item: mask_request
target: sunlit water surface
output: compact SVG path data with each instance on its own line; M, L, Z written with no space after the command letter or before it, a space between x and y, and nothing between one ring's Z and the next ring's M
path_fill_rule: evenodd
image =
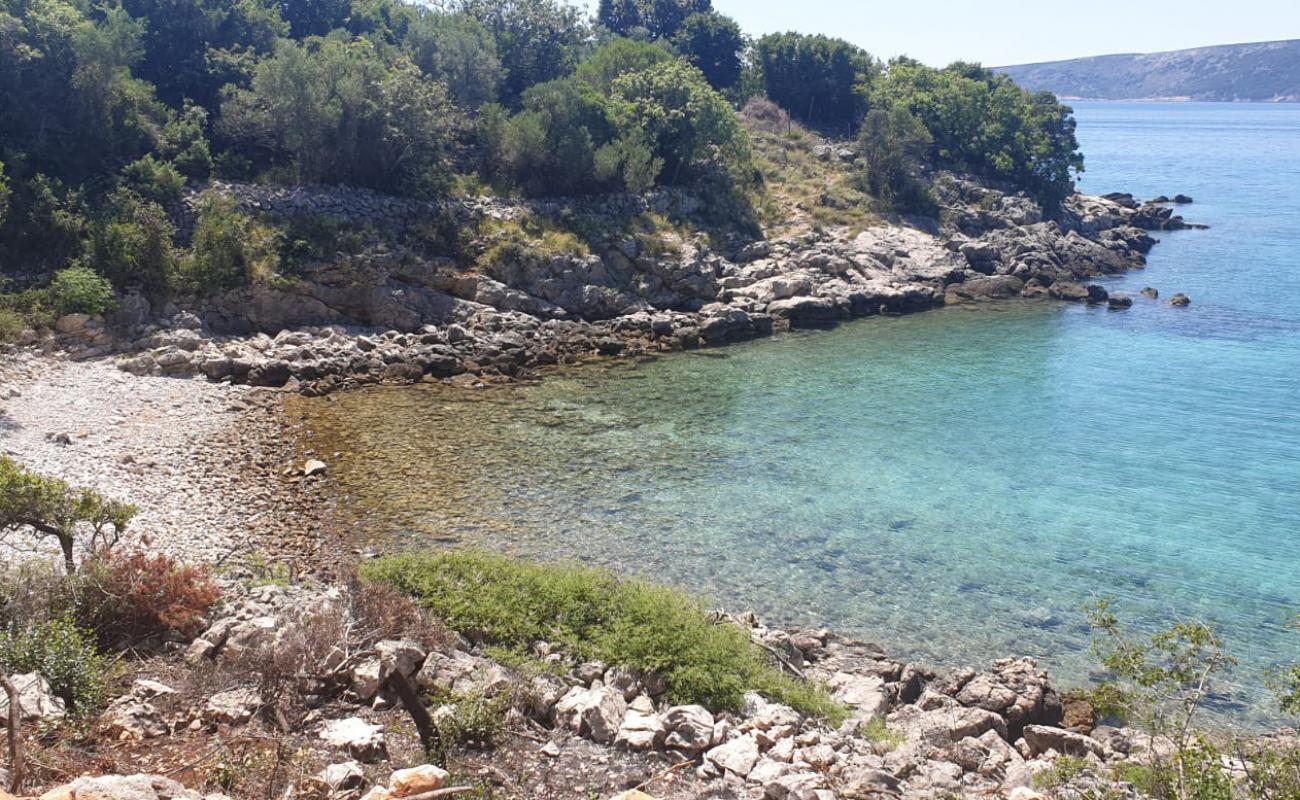
M1082 104L1077 108L1090 192L1130 191L1141 197L1184 192L1197 200L1182 212L1212 230L1164 235L1147 268L1106 284L1134 295L1146 284L1193 297L1186 310L1141 298L1125 313L1043 303L951 309L900 318L870 318L840 327L630 365L590 367L554 374L537 384L471 393L426 387L355 393L310 403L317 446L343 452L332 473L354 498L345 504L369 532L415 547L477 542L531 557L581 559L675 584L786 623L823 625L880 641L895 653L943 664L981 663L1008 654L1034 654L1067 683L1088 678L1094 661L1081 605L1111 595L1125 618L1146 629L1191 615L1216 622L1243 663L1216 699L1221 711L1249 723L1271 715L1261 675L1271 665L1300 657L1300 636L1282 628L1300 598L1300 108L1284 106Z

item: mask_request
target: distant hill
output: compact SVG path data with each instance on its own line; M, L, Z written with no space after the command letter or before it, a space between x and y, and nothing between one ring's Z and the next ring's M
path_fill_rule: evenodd
M1225 45L1147 54L1122 54L994 68L1009 75L1025 89L1052 91L1062 98L1126 100L1146 99L1212 101L1300 102L1300 39L1247 44Z

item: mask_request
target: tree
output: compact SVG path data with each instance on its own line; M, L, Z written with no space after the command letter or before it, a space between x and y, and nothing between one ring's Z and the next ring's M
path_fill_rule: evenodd
M811 125L846 130L857 124L867 111L870 86L879 72L879 66L868 53L844 40L793 33L767 35L758 41L755 48L756 59L768 97L797 119Z
M711 0L601 0L597 15L598 21L615 33L625 35L638 28L646 29L654 38L670 39L676 35L687 18L698 13L709 13L713 10Z
M523 110L507 123L501 149L503 162L509 177L531 195L585 193L596 188L595 167L597 149L611 138L612 130L601 98L588 86L573 78L536 85L527 90L522 98Z
M932 210L933 199L928 203L923 202L929 196L916 175L932 143L932 137L922 121L901 105L888 109L876 108L871 110L864 119L859 139L862 155L865 162L865 183L872 194L903 211L919 212Z
M227 91L218 128L230 140L267 163L291 165L298 180L349 183L385 191L417 195L428 194L447 180L446 160L460 121L444 89L404 58L388 67L369 40L311 39L304 43L281 42L273 56L259 63L250 88Z
M495 100L505 74L491 33L478 20L464 14L423 13L414 19L402 36L402 44L410 53L411 59L427 75L434 80L443 82L454 100L468 108L478 108Z
M75 556L76 546L80 539L88 537L88 545L91 550L114 545L136 512L133 506L106 499L93 490L72 488L62 480L42 477L19 465L8 457L0 456L0 536L29 529L39 538L51 537L57 540L62 552L65 568L68 574L73 574L77 568Z
M280 0L280 15L290 25L290 34L295 38L305 38L311 36L324 36L336 28L342 27L347 20L351 9L351 0Z
M498 56L508 69L502 88L502 101L514 105L528 87L568 76L577 63L577 51L586 39L587 32L578 9L560 0L461 0L463 11L482 24L496 39Z
M608 95L616 80L625 74L639 71L674 59L672 54L663 44L637 41L620 37L602 45L577 67L577 77L603 96Z
M176 254L173 247L174 227L161 205L126 189L120 189L109 196L105 215L91 223L87 252L81 262L91 264L119 288L137 287L156 295L165 292L176 265Z
M752 171L749 141L732 106L710 86L698 70L680 61L671 61L622 76L614 82L610 102L610 115L619 134L643 136L657 158L663 161L662 179L669 184L720 175L743 182Z
M1083 169L1083 157L1078 151L1073 112L1049 93L1029 94L1008 78L963 62L940 71L909 60L892 61L873 93L873 102L882 106L904 105L924 122L934 139L932 157L941 164L1009 183L1032 194L1050 214L1073 190L1073 175Z
M739 25L731 18L714 13L696 13L687 18L674 38L674 44L687 60L701 71L715 89L726 90L734 88L739 82L742 72L741 54L745 47L745 39Z

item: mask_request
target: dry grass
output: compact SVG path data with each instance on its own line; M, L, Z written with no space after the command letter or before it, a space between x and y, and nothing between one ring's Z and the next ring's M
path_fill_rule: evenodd
M760 200L760 214L769 237L790 236L816 229L846 229L850 236L880 221L871 196L857 188L854 166L835 159L821 160L812 151L825 141L792 122L785 131L765 117L755 121L747 121L754 150L756 164L764 178L766 191Z

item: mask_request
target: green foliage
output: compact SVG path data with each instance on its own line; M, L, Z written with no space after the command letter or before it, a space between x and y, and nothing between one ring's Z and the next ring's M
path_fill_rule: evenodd
M164 205L177 201L184 186L184 178L173 164L156 159L151 153L125 166L122 171L125 186L143 198Z
M84 260L119 287L138 286L149 292L158 293L166 289L169 278L176 266L176 255L172 242L176 230L160 204L125 189L120 189L108 198L106 216L91 223L89 240Z
M871 98L876 105L887 107L903 105L921 119L933 137L933 155L942 163L992 179L1006 181L1030 193L1051 212L1073 189L1073 175L1084 168L1075 133L1075 122L1070 107L1061 105L1051 93L1029 94L1008 78L972 65L958 64L940 71L911 61L898 60L889 65L885 76L877 82Z
M458 103L469 108L478 108L495 100L505 75L494 37L481 23L466 14L420 14L404 32L402 41L413 62L428 76L445 84L451 97Z
M522 98L523 110L506 123L500 145L500 165L509 179L531 194L570 194L588 192L599 188L595 175L596 153L598 147L611 137L611 128L602 99L583 82L570 78L537 85L527 90Z
M180 263L176 284L185 290L201 294L211 294L255 283L265 283L274 276L279 264L280 241L276 233L237 211L232 200L215 196L206 198L200 208L190 255Z
M576 73L579 80L590 87L601 96L608 96L616 80L625 74L637 72L673 60L673 54L661 43L651 43L624 38L615 38L603 44L579 65Z
M601 0L597 12L598 21L615 33L623 35L639 30L645 30L651 37L669 39L678 33L687 19L693 15L712 12L712 0Z
M754 690L808 713L840 720L843 714L819 688L792 679L777 670L739 627L715 623L698 602L673 590L637 581L621 580L604 570L568 565L537 565L482 551L452 551L429 555L389 557L367 564L362 573L365 580L385 582L414 597L454 629L483 636L489 643L523 652L539 639L560 644L573 658L597 660L664 675L672 703L700 703L716 710L740 708L745 690Z
M734 183L745 185L751 180L753 172L748 138L733 108L718 92L708 85L699 71L681 62L666 62L637 72L623 75L614 82L610 102L610 117L617 130L644 136L655 157L663 162L660 180L673 184L722 175Z
M93 637L80 629L69 619L59 619L36 625L0 631L0 668L10 674L36 672L49 683L52 693L63 700L72 714L81 718L96 714L106 702L109 664L97 651Z
M1293 716L1300 716L1300 664L1291 664L1271 671L1268 677L1272 688L1277 693L1280 708L1283 712ZM1300 631L1300 615L1286 626L1294 631Z
M1086 759L1078 757L1065 755L1056 759L1048 769L1034 776L1033 782L1035 786L1045 789L1058 789L1067 784L1074 779L1088 772L1092 765Z
M272 56L258 63L249 88L227 91L218 128L231 139L250 149L264 148L266 166L291 166L298 180L341 182L399 193L427 194L448 181L446 160L459 123L442 84L434 82L405 59L389 68L371 43L364 40L350 42L332 38L299 43L281 42Z
M16 341L23 330L28 327L22 314L12 309L0 307L0 344L10 343Z
M905 740L903 736L889 729L883 717L875 716L858 726L857 734L868 741L892 750L902 744Z
M69 575L76 571L75 546L79 539L83 539L91 551L115 542L135 514L134 506L106 499L91 489L74 489L62 480L42 477L4 456L0 456L0 536L28 530L38 538L53 537L58 541L63 554L65 569Z
M812 126L847 133L866 113L869 89L881 69L876 61L865 51L843 40L820 36L786 33L765 36L755 44L755 57L768 97L787 111L792 117Z
M439 714L436 723L437 729L444 745L456 745L477 749L489 749L495 746L507 729L507 715L513 706L513 699L509 693L490 696L479 690L438 698L449 712Z
M534 217L527 217L517 220L499 221L489 221L480 228L479 234L488 244L478 261L478 266L488 274L496 274L499 268L563 257L578 257L588 255L590 251L586 244L571 232L559 228L554 223Z
M676 47L690 63L700 70L715 89L728 90L735 88L740 80L743 68L741 57L746 45L745 38L738 24L731 18L715 13L696 13L687 18L673 38Z
M559 0L461 0L464 11L479 22L495 37L500 61L509 67L501 91L503 101L513 105L530 86L559 79L570 74L575 66L579 49L587 39L587 31L577 8Z
M78 313L96 315L103 314L115 308L117 304L116 296L110 282L90 268L84 267L70 267L56 273L49 287L49 296L54 306L60 314L69 314Z
M922 122L901 105L889 109L873 108L864 119L859 139L865 170L865 182L869 191L894 209L905 212L937 215L937 204L929 190L922 182L919 173L932 138Z

